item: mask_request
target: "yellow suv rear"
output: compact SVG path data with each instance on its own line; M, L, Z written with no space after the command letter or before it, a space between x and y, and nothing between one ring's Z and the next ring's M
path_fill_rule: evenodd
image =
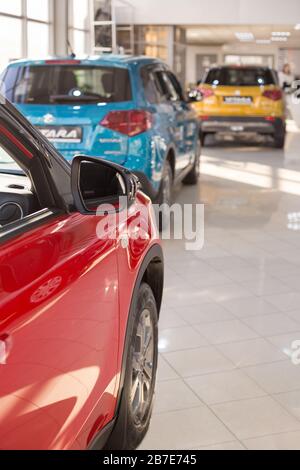
M268 68L262 67L230 66L214 67L207 73L199 87L200 94L197 100L193 105L200 119L201 137L203 145L207 134L214 134L219 132L234 133L255 133L273 136L276 148L283 148L285 143L286 129L286 111L283 93L279 86L276 72Z

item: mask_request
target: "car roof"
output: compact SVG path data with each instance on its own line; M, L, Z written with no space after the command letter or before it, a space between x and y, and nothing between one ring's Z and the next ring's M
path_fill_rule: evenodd
M121 55L115 54L102 54L104 55L84 56L80 56L72 57L74 56L56 57L58 56L36 59L23 59L15 61L10 63L9 66L21 66L44 65L46 64L51 65L52 60L54 65L54 63L65 62L65 65L68 61L71 66L71 61L80 61L81 65L94 65L111 66L128 67L132 65L158 63L162 64L163 62L155 58L151 58L144 56Z
M211 67L210 70L227 69L243 69L256 70L258 69L263 70L273 70L273 69L267 66L259 65L236 65L232 64L234 65L223 65Z

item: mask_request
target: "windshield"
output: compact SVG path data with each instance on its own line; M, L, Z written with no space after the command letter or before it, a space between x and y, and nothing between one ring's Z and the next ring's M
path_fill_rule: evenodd
M4 79L4 88L6 91L6 96L11 102L19 104L47 104L56 103L60 104L69 103L96 103L100 102L111 103L128 101L132 100L129 73L127 69L112 67L52 65L43 65L41 66L31 66L14 68L9 68Z
M271 70L262 68L232 67L234 68L216 68L209 71L204 83L211 85L219 86L257 86L276 85L276 80Z

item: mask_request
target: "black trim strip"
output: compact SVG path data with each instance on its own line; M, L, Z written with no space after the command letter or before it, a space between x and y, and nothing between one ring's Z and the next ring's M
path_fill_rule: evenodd
M44 209L27 217L21 220L12 223L4 227L0 228L0 244L4 243L12 238L23 234L39 226L52 218L56 218L64 213L63 211L55 209Z

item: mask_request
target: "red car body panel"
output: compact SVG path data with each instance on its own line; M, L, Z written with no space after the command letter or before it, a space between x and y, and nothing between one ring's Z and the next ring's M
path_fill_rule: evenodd
M96 233L98 224L103 217L83 215L75 212L56 215L31 230L3 241L0 246L0 448L7 450L21 449L28 450L87 449L98 434L115 416L121 373L127 324L135 286L142 264L150 248L160 243L157 230L151 215L149 223L142 228L135 226L134 231L144 237L129 238L128 246L121 241L127 236L127 224L123 224L116 240L104 235L99 239ZM150 200L140 192L136 202L130 208L128 218L131 226L139 214L138 203L151 210Z

